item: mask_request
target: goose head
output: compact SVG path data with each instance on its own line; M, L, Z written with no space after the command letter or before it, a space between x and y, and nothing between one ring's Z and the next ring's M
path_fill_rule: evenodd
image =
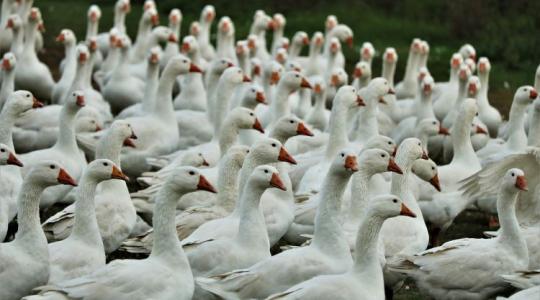
M262 69L263 69L261 61L257 58L255 57L250 59L252 76L257 77L261 76L262 74Z
M365 61L361 61L356 64L353 75L354 78L357 78L361 80L371 78L371 67L369 63Z
M221 74L227 69L234 66L233 62L229 59L225 58L221 58L213 61L212 62L209 69L211 73L217 76Z
M442 126L438 120L434 118L427 118L429 119L424 119L419 122L418 122L416 131L417 130L421 135L425 135L429 137L434 136L438 134L445 135L450 135L450 134L447 128L443 127Z
M6 29L10 29L14 31L17 31L21 29L22 25L23 25L22 20L19 15L15 14L11 15L10 15L6 23Z
M151 48L148 54L148 57L147 57L149 65L153 65L155 66L159 65L160 59L161 61L161 56L162 52L160 47L158 46Z
M311 85L305 77L298 72L294 71L289 71L284 73L284 74L279 81L279 85L281 85L285 87L292 92L296 91L301 88L311 88Z
M364 147L364 149L380 149L385 151L389 154L393 156L395 156L397 151L397 146L393 139L389 137L382 135L377 135L375 136L370 138L366 143Z
M200 19L200 23L202 23L211 24L213 21L216 15L215 9L213 5L205 5L201 13Z
M340 41L346 43L351 49L353 46L353 33L351 29L346 25L342 24L337 24L332 30L333 36L337 37Z
M86 104L84 93L82 90L77 90L72 92L68 95L67 100L65 104L68 109L75 112L76 111L78 112L81 108L85 106Z
M360 168L363 169L367 169L374 173L381 173L389 171L394 172L399 174L403 174L402 170L397 164L392 157L387 151L380 149L366 149L359 154Z
M450 61L450 65L452 70L459 70L460 67L463 63L463 57L458 53L454 53Z
M411 170L413 174L414 174L418 177L424 181L429 182L436 190L440 192L441 190L438 172L437 164L430 159L428 160L419 159L414 162Z
M235 52L238 58L240 59L244 58L249 57L249 49L247 43L247 41L237 41L235 49Z
M268 165L262 165L255 168L250 176L249 181L249 185L254 185L262 189L273 188L277 188L281 190L286 191L287 190L280 176L278 171L275 167Z
M199 168L200 167L208 167L209 165L203 154L197 151L187 151L183 156L181 161L180 164L182 166L190 166Z
M325 93L326 89L326 84L322 78L318 77L317 77L312 80L313 89L313 93L316 95L321 95Z
M344 149L340 150L332 162L330 168L330 172L336 174L351 175L359 170L358 159L356 152L352 149Z
M78 186L75 180L59 163L51 161L42 161L33 166L27 174L24 180L29 180L45 188L48 187L60 184L75 186Z
M411 44L410 48L410 52L413 54L420 54L422 46L422 41L418 38L414 38Z
M75 52L76 53L77 63L80 66L82 66L86 64L88 60L90 55L88 47L84 44L81 44L77 45Z
M168 42L177 43L177 38L173 31L169 28L165 26L158 26L153 29L152 28L151 36L153 36L159 42Z
M348 83L348 75L344 69L342 68L337 68L331 71L328 85L332 87L339 88Z
M263 138L254 144L252 147L249 155L255 156L267 163L271 163L280 161L285 162L292 164L296 164L296 160L291 156L282 144L282 143L275 139L269 138Z
M338 25L338 20L336 16L334 15L328 15L325 21L325 28L326 32L328 32L332 30L332 29Z
M283 48L276 49L275 60L276 61L282 65L283 65L287 62L288 58L288 54L287 49Z
M69 45L73 45L76 43L76 39L75 35L72 30L68 29L63 29L56 38L56 41L64 44L65 46Z
M129 181L129 177L124 174L118 166L111 161L107 159L96 159L88 164L85 170L85 175L90 177L93 181L99 182L112 179L117 179L127 181Z
M480 57L478 61L478 73L483 75L485 74L489 74L489 73L491 69L491 65L489 59L486 57Z
M505 174L502 179L502 188L508 190L515 190L528 191L528 185L527 181L525 177L525 173L520 169L516 168L513 168L508 170Z
M88 10L87 15L88 20L93 23L97 23L101 17L101 9L96 5L91 5Z
M182 21L183 16L181 10L176 8L175 8L171 10L168 17L169 19L169 26L172 27L173 27L181 23Z
M179 194L183 194L198 191L207 191L212 193L216 193L216 189L210 183L200 172L197 168L184 166L176 169L171 174L167 179L165 184L171 189L175 192Z
M23 165L19 159L16 156L9 148L7 145L3 144L0 143L0 165L14 165L16 166L23 167Z
M426 41L422 41L421 43L420 54L424 57L429 55L430 49L429 45Z
M4 54L2 60L2 70L9 71L9 70L13 70L16 65L16 59L15 55L11 52L8 52Z
M341 52L341 45L340 41L337 37L333 37L330 39L329 46L330 55L335 57L337 54Z
M465 121L470 123L471 124L475 124L475 130L470 132L478 132L482 130L480 126L479 126L473 121L478 112L478 108L477 104L476 99L470 98L468 98L463 101L459 110L458 118L461 118L460 117Z
M473 62L476 58L476 51L474 47L472 45L468 44L464 44L458 51L461 56L462 56L463 60L465 60L469 58L473 60Z
M375 50L371 42L365 42L361 45L363 46L360 49L360 58L363 62L364 61L370 62L374 56L375 54Z
M110 29L109 34L109 47L112 49L116 49L117 47L117 40L120 36L121 35L118 29L114 27Z
M30 11L30 13L28 17L28 21L30 24L37 25L42 19L41 13L39 8L35 7L32 7Z
M99 132L102 128L102 127L99 122L98 119L92 116L78 116L75 123L75 132L80 133Z
M128 14L131 10L130 0L118 0L115 5L115 14L120 15L124 14Z
M117 138L118 141L122 141L123 146L135 148L136 147L134 142L137 138L130 123L124 120L118 120L114 121L108 130L108 134L110 134Z
M224 36L230 37L234 36L235 32L234 24L231 19L228 16L224 16L219 20L218 25L218 31Z
M246 89L242 102L245 106L250 107L254 107L259 104L263 104L265 105L267 104L266 99L263 88L257 84L253 84L247 89Z
M306 124L299 118L293 114L288 116L284 116L279 119L278 120L272 132L272 135L277 136L283 137L285 140L293 136L300 135L313 136L313 134Z
M159 25L159 15L155 7L150 7L146 9L145 8L144 12L141 17L141 24L143 24L148 27L155 26Z
M467 83L468 79L471 75L471 71L469 67L464 63L459 67L458 75L459 81L460 83L465 85Z
M253 129L258 131L264 134L264 130L260 122L255 114L253 110L242 107L237 107L230 111L227 116L228 121L225 121L225 125L226 124L234 123L239 129Z
M273 15L273 23L274 29L275 31L282 30L283 30L286 24L286 19L282 14L278 13L277 13Z
M290 41L289 38L285 37L281 37L277 45L278 45L277 48L282 48L286 50L288 50L290 45Z
M122 53L127 55L128 52L131 47L131 41L128 36L124 35L118 35L115 39L115 47L121 50Z
M231 67L226 69L223 73L220 78L220 81L222 81L235 85L240 84L243 82L251 82L251 81L247 75L245 75L243 71L238 67Z
M250 34L247 39L248 48L250 49L250 52L253 56L257 52L259 45L257 36L254 34Z
M517 89L514 95L514 102L517 104L523 105L527 105L533 102L538 96L538 94L535 88L527 85L528 86L522 86Z
M198 37L201 30L200 25L200 23L196 21L193 21L190 25L189 30L189 34L193 36Z
M310 41L308 36L306 32L302 31L299 31L295 33L292 39L291 44L300 49L304 46L305 46L309 45Z
M190 59L180 54L178 54L171 58L170 59L165 68L164 72L167 71L171 71L175 74L182 75L180 74L195 73L202 73L202 71L199 67L192 63Z
M274 28L274 24L273 19L261 10L259 10L255 12L253 21L252 28L255 32L262 32L268 30L273 30Z
M396 48L389 47L388 49L387 47L383 55L383 61L387 62L385 63L393 64L397 63L398 57L397 53L395 49Z
M263 68L265 78L268 80L270 85L277 85L280 81L283 75L284 71L284 70L283 66L276 61L272 61L268 64L265 64Z
M85 45L86 45L88 49L90 54L94 54L98 48L97 39L97 37L93 36L95 37L90 37L86 40Z
M349 108L351 108L359 106L365 106L365 103L361 96L360 96L356 93L358 92L353 86L347 85L343 85L345 86L340 87L337 92L335 96L334 102L338 102L339 104Z
M377 196L373 198L369 201L368 211L370 212L370 215L376 216L385 219L390 218L398 216L404 216L409 217L416 218L416 214L409 209L403 202L400 198L394 195L383 195Z
M155 4L154 0L145 0L144 3L143 7L143 11L145 12L151 9L156 9L156 2Z
M43 107L43 103L42 103L35 98L31 92L22 90L20 90L12 93L9 97L4 107L4 110L8 110L18 116L30 110L30 109Z
M425 97L426 96L430 96L435 86L435 83L433 78L431 75L427 74L423 79L421 82L420 86L421 90Z
M414 161L418 159L422 159L426 160L430 158L424 150L422 144L420 140L416 138L407 138L399 145L396 156L398 157L402 155L406 157L408 161Z
M476 98L476 97L481 86L481 85L480 81L478 77L473 75L474 76L470 76L467 83L467 96L470 98Z
M383 97L389 94L394 94L394 91L387 80L385 78L381 77L377 77L370 81L367 87L367 88L370 92L372 96L380 102ZM384 99L383 102L384 104Z
M431 76L429 70L425 67L421 67L420 69L419 67L417 79L418 85L421 85L422 82L427 75Z
M301 64L296 61L292 61L290 60L285 63L285 71L294 71L298 72L302 74L303 70Z
M310 46L312 50L313 51L319 53L321 50L324 45L324 35L322 34L323 33L318 31L314 33L312 37Z

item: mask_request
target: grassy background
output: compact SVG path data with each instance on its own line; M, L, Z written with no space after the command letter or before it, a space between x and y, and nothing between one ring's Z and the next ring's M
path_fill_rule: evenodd
M539 34L540 20L536 15L540 8L540 1L511 0L483 0L469 1L465 0L441 1L419 0L368 0L362 1L282 0L278 1L262 0L217 0L211 1L157 0L157 4L161 15L161 23L166 25L168 12L173 8L179 8L183 11L182 36L186 33L192 21L198 20L201 8L211 2L216 8L218 17L229 15L235 23L237 39L246 37L255 9L263 9L269 14L280 12L287 17L286 35L290 37L298 30L306 31L310 35L316 31L324 31L324 21L328 14L335 14L341 23L349 24L355 35L353 49L343 47L348 63L347 67L350 72L358 58L359 48L364 41L371 41L378 52L373 65L373 75L380 74L381 60L380 55L386 47L395 47L399 54L396 82L400 81L404 72L407 53L411 40L416 37L429 41L431 49L428 66L436 81L447 81L449 74L449 58L463 43L468 42L475 46L479 56L488 56L492 64L490 84L490 101L506 114L509 108L514 90L521 85L533 83L535 69L540 61L540 38ZM90 4L98 4L103 11L99 31L106 31L112 24L114 1L60 0L39 0L34 4L41 8L47 30L45 37L46 51L39 56L51 66L57 77L57 64L63 56L63 48L53 39L64 28L73 29L79 39L83 38L86 30L86 10ZM485 215L465 211L445 235L444 240L466 237L480 237L482 231L487 229ZM141 11L142 1L132 1L132 10L127 19L128 34L134 38ZM423 299L411 282L396 295L396 299Z

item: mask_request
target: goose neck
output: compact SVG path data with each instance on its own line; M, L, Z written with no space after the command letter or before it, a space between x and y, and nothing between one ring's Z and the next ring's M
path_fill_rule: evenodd
M472 144L470 137L471 129L471 125L470 127L471 120L468 120L465 115L458 115L454 126L452 132L452 143L454 150L454 155L450 164L455 163L465 164L470 166L470 168L480 168L480 165Z
M330 159L334 157L340 149L344 148L349 142L347 134L347 116L348 108L344 105L338 102L334 102L330 116L329 125L329 142L326 148L326 158Z
M32 22L34 21L29 21L26 25L25 23L24 32L25 30L24 37L24 50L27 54L28 53L34 52L35 37L37 29L37 23Z
M230 147L235 144L239 133L238 125L232 120L230 121L226 120L223 125L218 135L219 140L220 152L222 156L226 154Z
M87 24L86 39L87 40L93 37L96 37L98 33L98 21L96 21L88 20Z
M404 82L406 77L409 80L413 80L415 76L415 69L417 62L418 58L417 57L418 55L411 49L407 58L404 80Z
M507 246L514 251L520 254L520 257L528 257L528 255L526 243L521 233L521 230L516 216L515 207L516 201L518 197L518 191L512 191L503 188L497 201L497 208L501 231L500 235L497 237L499 242Z
M78 148L76 140L74 129L74 120L78 110L72 107L67 107L70 105L64 105L61 111L60 116L60 125L58 137L57 141L54 146L56 148L65 150L70 152L74 155L78 155Z
M417 121L420 121L427 118L435 118L435 117L432 104L432 95L430 94L426 95L424 92L420 91L419 93L420 97L420 101L418 106L417 109Z
M239 179L238 190L241 192L240 197L242 197L243 192L251 174L256 167L263 164L272 163L255 151L251 151L246 157L242 166L240 173ZM238 213L240 208L240 201L237 201L235 209L235 213Z
M394 85L394 78L396 66L396 63L392 62L392 63L385 61L382 68L382 77L386 79L391 87L395 86Z
M282 144L284 145L291 136L286 131L281 129L277 126L275 126L271 131L269 135L269 137L277 140Z
M259 248L268 250L270 247L264 217L260 208L259 208L262 195L266 189L258 185L248 181L240 199L240 220L237 238L240 243L245 246Z
M462 80L459 80L459 86L458 90L457 97L454 103L454 110L459 110L461 104L465 98L466 92L466 82Z
M337 174L331 170L327 174L320 195L320 200L315 219L314 228L313 245L324 251L327 251L333 255L340 253L345 253L349 254L350 249L342 228L340 215L342 198L344 190L347 185L349 177L342 174Z
M179 74L172 68L168 68L166 67L159 81L158 87L156 95L156 99L154 104L153 113L161 118L169 120L175 119L174 113L174 109L172 99L172 92L173 88L176 78Z
M175 223L176 203L179 198L184 195L175 192L173 189L167 182L158 194L158 196L154 210L153 220L154 230L154 237L152 249L150 256L152 258L160 258L172 264L184 266L189 271L189 263L177 235Z
M526 145L527 140L527 136L525 130L525 121L524 114L526 110L527 106L517 102L518 101L514 101L511 107L508 124L508 144L514 148L520 148Z
M23 31L19 28L15 28L11 31L13 31L13 41L10 48L10 52L11 52L17 56L18 58L24 48L23 43L24 36Z
M115 13L114 18L114 28L116 28L120 33L125 34L126 32L125 23L125 19L126 15L123 11L119 10L118 9Z
M15 238L16 241L26 243L44 245L46 249L47 242L43 231L40 224L39 207L40 198L46 186L35 183L27 177L27 179L23 181L18 198L17 207L18 205L18 222L19 226Z
M528 135L528 145L531 146L536 147L540 147L540 112L539 112L534 109L533 110L532 117Z
M370 272L367 274L382 274L381 265L378 256L378 252L377 245L379 234L385 219L379 216L374 215L368 211L364 216L357 233L354 257L354 265L353 270L357 273L361 273Z
M14 69L10 69L12 70L4 71L3 73L3 77L0 89L0 110L2 109L8 98L14 91L15 85L14 87L14 82L15 74ZM0 121L0 126L1 128L2 124Z
M98 182L89 176L83 175L79 183L77 198L75 205L75 218L73 230L69 238L75 238L79 240L82 240L92 245L103 245L96 217L95 206L95 199L96 189Z
M480 85L480 89L478 94L477 101L479 108L484 108L488 105L489 105L488 99L489 79L489 73L485 72L486 73L479 73L478 78L479 76Z
M223 122L225 119L228 112L229 104L231 98L233 94L234 90L237 85L226 81L227 80L220 80L216 89L215 96L215 100L213 104L215 106L214 127L214 131L215 135L218 135L221 129Z
M412 195L409 190L409 183L412 171L411 171L415 158L410 157L410 150L406 148L402 149L398 149L398 153L395 162L399 165L403 172L403 174L392 173L391 194L396 195L402 199L406 206L410 208L417 216L417 218L423 220L423 216L418 204Z
M103 138L99 142L96 149L96 159L106 159L110 160L118 166L120 166L120 155L124 140L122 136L117 132L113 130L109 130Z
M367 89L365 93L365 99L367 99L366 106L360 111L358 119L358 131L357 140L366 141L375 136L379 134L379 129L377 117L378 113L378 99L376 95L375 95Z
M143 111L147 111L151 110L154 105L155 95L156 97L156 92L159 80L159 65L153 64L148 64L147 70L146 83L146 87L145 87L143 100L141 106Z
M12 150L13 148L12 130L18 116L16 112L9 106L5 106L2 110L0 114L0 143L7 144L5 145L9 146Z
M360 170L353 175L351 181L351 196L354 197L351 201L348 219L353 220L358 220L364 213L368 204L369 188L369 182L372 176L373 176L373 172L368 169L370 168L360 168Z
M12 3L11 1L2 1L0 16L0 24L5 27L6 21L10 15Z
M280 81L277 86L277 87L273 101L270 104L270 108L272 112L272 123L276 122L282 116L290 114L290 109L288 101L289 96L292 91L286 84Z
M237 185L238 181L238 175L241 168L241 164L232 159L224 159L220 164L218 181L217 185L218 185L217 204L227 209L228 210L232 210L234 207L239 194Z

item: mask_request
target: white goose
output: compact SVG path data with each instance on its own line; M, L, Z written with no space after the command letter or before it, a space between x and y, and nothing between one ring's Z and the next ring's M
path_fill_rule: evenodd
M416 38L412 41L407 59L406 69L404 77L402 81L396 84L395 88L396 90L396 95L397 99L408 98L413 98L416 94L416 85L417 87L416 79L418 74L421 46L421 39Z
M114 15L113 28L121 35L126 34L126 30L125 21L126 16L131 10L130 0L117 0L115 4L114 11ZM97 39L100 52L104 54L104 55L108 55L110 49L112 45L109 44L110 40L110 33L102 33L97 35Z
M31 293L33 288L47 283L49 276L49 255L46 238L41 228L39 216L39 208L40 196L46 188L59 184L76 185L74 180L59 164L46 160L35 165L25 176L17 202L19 227L14 240L8 243L0 244L1 255L0 282L3 287L0 291L0 299L19 299Z
M17 0L7 0L2 2L1 12L0 19L0 24L1 28L6 28L10 15L15 12L16 4ZM7 30L2 30L0 34L0 50L3 52L9 51L11 45L13 40L13 35L11 31Z
M453 104L456 100L458 96L459 86L459 73L460 67L463 63L463 57L458 53L454 53L450 61L450 78L448 82L442 83L437 83L435 87L433 100L435 100L434 108L434 112L436 116L439 120L443 120L448 112L453 108Z
M137 34L134 44L130 51L129 60L130 63L138 63L141 61L143 61L150 47L149 39L152 31L152 27L159 25L159 14L155 8L150 8L144 10L139 22Z
M350 268L352 264L349 248L341 227L339 217L341 206L341 197L349 181L351 175L358 170L356 155L353 151L345 150L339 152L335 157L331 167L326 176L316 220L316 227L313 242L308 246L289 250L261 261L247 269L242 269L204 279L200 278L197 282L203 288L218 295L229 299L248 298L264 298L274 293L282 291L296 284L318 275L341 273Z
M403 216L415 218L415 214L397 197L393 195L384 195L376 197L370 201L369 205L361 219L359 227L357 226L354 260L353 266L345 273L334 275L320 275L293 286L281 293L270 296L268 299L328 299L338 297L342 299L385 299L383 274L381 266L377 259L377 244L380 231L386 219L398 216Z
M210 62L215 56L215 51L213 46L210 42L210 32L213 20L214 20L216 15L214 6L210 5L206 5L201 12L200 18L198 24L199 32L194 36L197 36L203 58Z
M182 89L181 91L174 100L174 106L176 110L182 110L207 111L207 95L203 80L203 74L195 73L191 73L183 76L180 82ZM202 70L206 70L206 62L201 57L200 49L197 40L194 36L189 35L189 36L184 37L181 50L187 56L191 59L193 63L202 68Z
M2 71L2 82L0 88L0 110L2 109L10 95L14 92L15 85L14 81L15 75L16 62L16 58L14 54L10 52L4 54L2 61L1 67Z
M180 9L175 8L170 11L169 16L169 28L179 40L180 36L180 31L183 18L182 13ZM179 48L178 43L169 42L166 46L163 53L163 60L161 63L161 67L164 68L169 59L175 55L179 53ZM197 64L203 69L206 67L197 62L192 59L193 62Z
M69 91L68 88L70 87L75 75L77 68L77 59L75 47L76 45L76 38L74 33L69 29L63 29L57 37L56 41L61 43L65 46L65 51L64 66L60 80L54 85L51 98L52 103L63 103L66 96Z
M489 73L491 69L491 65L487 57L481 57L478 61L478 76L480 79L481 87L477 98L478 102L479 110L479 117L481 121L487 125L490 136L494 138L498 136L498 129L502 122L500 113L497 109L490 105L488 98L489 78Z
M460 239L448 242L439 247L428 250L412 256L408 256L391 263L391 269L408 275L414 278L418 287L425 293L438 299L484 299L493 297L509 287L500 276L526 268L528 264L527 246L520 231L515 212L516 201L521 190L527 191L527 181L522 170L514 168L507 171L503 178L497 203L501 228L501 233L497 238L489 239Z
M46 286L41 288L42 292L51 291L58 293L60 297L71 299L78 298L112 299L125 300L133 298L133 294L126 294L126 290L132 291L142 299L150 299L156 297L160 299L191 299L194 288L194 283L188 260L176 235L174 224L174 218L176 202L182 195L199 190L216 191L200 173L196 168L184 167L176 170L169 178L161 190L155 209L154 226L156 237L150 257L142 260L116 260L88 275L71 280L59 283L55 286Z

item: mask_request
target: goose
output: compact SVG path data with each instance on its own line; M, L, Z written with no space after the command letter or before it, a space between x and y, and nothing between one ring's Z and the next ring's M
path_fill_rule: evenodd
M196 228L205 223L212 220L225 217L234 209L236 198L238 197L237 180L239 172L246 156L249 152L249 147L242 145L235 145L230 148L220 161L219 165L217 189L218 193L214 202L210 205L198 205L190 207L177 215L175 219L177 234L180 239L184 239L192 233ZM125 241L122 245L122 249L134 253L149 253L154 236L152 229L143 234Z
M470 59L474 62L476 59L476 51L474 47L472 45L468 44L465 44L461 46L458 52L462 56L463 60Z
M115 260L88 275L58 283L53 286L44 286L40 288L42 292L54 292L67 299L82 298L131 299L134 295L126 294L126 290L132 291L139 297L146 299L158 298L163 299L191 299L194 288L194 282L187 257L175 233L174 224L174 217L176 202L182 195L199 190L203 190L215 193L215 189L197 169L190 167L183 167L176 170L169 177L166 184L161 189L155 209L154 220L154 229L157 235L153 245L152 253L148 258L141 260Z
M418 287L425 293L438 299L477 299L491 298L509 287L500 276L509 273L526 268L528 264L528 254L525 241L520 232L515 212L516 201L521 191L527 191L527 182L523 171L515 167L505 172L500 186L497 204L502 233L497 238L489 239L459 239L448 242L439 247L431 249L412 256L406 256L391 263L391 269L406 274L414 279ZM447 278L452 278L451 282Z
M152 27L159 25L159 14L155 8L148 8L150 9L145 9L140 19L136 38L132 48L130 49L129 60L130 63L138 63L144 59L150 46L149 41L150 35L152 31Z
M97 224L104 247L105 253L110 253L117 249L120 245L129 235L135 225L136 214L125 182L118 180L114 180L98 184L95 194L95 205ZM133 131L130 124L124 121L119 120L114 122L106 132L98 143L96 150L96 158L101 159L109 159L119 168L120 164L119 154L123 145L130 145L132 139L137 139ZM68 237L75 225L76 219L76 205L71 205L52 216L43 223L43 229L49 241L61 241Z
M30 92L21 90L12 93L6 102L0 114L0 143L7 145L12 152L13 146L12 131L15 121L24 113L34 108L38 108L44 106ZM2 216L0 219L0 240L4 241L8 228L8 223L17 215L17 196L19 193L22 181L21 173L19 169L11 166L5 166L0 169L0 181L4 183L0 188L0 212Z
M281 47L281 43L283 38L284 38L284 31L286 24L286 18L280 13L275 13L272 18L273 22L273 33L271 49L271 54L274 55L279 47Z
M395 87L396 91L396 95L397 99L408 98L414 98L416 91L416 80L418 72L419 66L419 62L420 54L422 46L422 41L416 37L412 42L409 51L404 78L403 78L402 82L397 83Z
M144 82L137 77L130 74L128 59L128 55L131 44L127 36L121 36L116 39L115 47L119 48L121 52L118 63L112 72L109 79L103 87L103 96L105 99L111 106L113 113L116 113L133 104L142 102L144 91Z
M308 36L306 32L302 31L297 31L294 35L291 41L291 42L290 46L288 50L289 54L289 59L294 60L298 57L299 57L303 46L306 46L310 44L310 41Z
M331 45L331 41L337 38L341 42L346 43L351 49L353 45L353 33L351 29L347 25L343 24L337 24L330 30L326 33L326 43L323 49L323 55L328 61ZM336 67L344 68L345 64L345 59L343 53L340 51L338 51L336 59Z
M330 115L330 113L325 107L326 96L325 94L326 90L326 86L321 77L312 81L313 87L314 101L315 103L311 110L308 114L305 121L315 129L321 131L319 132L324 132L326 129Z
M114 7L114 14L113 29L118 32L118 34L122 35L126 34L125 17L126 19L127 14L131 11L131 7L130 0L117 0ZM104 54L104 55L108 55L111 48L109 43L110 41L110 33L101 33L97 35L97 40L100 52Z
M339 212L341 208L341 197L352 174L358 170L357 157L352 150L344 150L337 153L326 176L316 220L316 226L313 241L308 247L295 248L267 258L246 269L241 269L207 278L198 278L197 282L202 288L220 296L230 299L247 298L264 298L274 293L282 291L296 284L321 274L334 274L344 272L352 266L352 261L348 245L343 234L339 220Z
M540 294L540 282L538 274L540 274L540 270L530 270L528 271L519 271L509 275L500 275L504 280L512 285L512 286L522 290L507 298L501 297L497 297L497 300L507 299L514 300L524 300L537 298Z
M436 103L434 106L434 111L438 119L443 119L452 107L452 104L458 96L459 76L458 77L460 66L464 63L462 56L458 53L454 53L451 58L450 63L450 77L448 82L437 83L434 90L434 94L433 98Z
M2 2L1 12L0 19L0 28L6 28L7 22L8 24L8 19L13 12L14 14L14 7L16 3L16 0L7 0ZM0 51L5 52L9 51L12 44L13 38L13 33L9 30L2 30L0 34Z
M196 248L192 248L190 244L184 244L183 247L186 252L193 274L195 278L213 276L241 268L245 268L270 257L270 248L263 216L258 208L262 194L271 187L286 191L286 187L282 181L276 168L264 164L254 169L245 186L240 201L239 221L237 232L233 237L220 237L196 244ZM199 293L197 287L195 295Z
M116 47L118 38L122 35L120 33L114 26L108 33L109 38L108 41L108 52L99 70L94 73L93 78L96 82L102 91L105 84L110 78L112 72L116 67L118 63L120 56L120 49ZM99 49L100 53L102 53L101 47ZM98 40L96 37L96 43Z
M7 20L6 27L4 27L12 32L13 38L9 51L13 53L15 56L20 58L20 56L24 48L24 33L23 22L19 15L15 14L9 16Z
M97 159L90 163L86 168L79 182L78 187L77 200L75 204L75 220L72 233L64 240L52 243L48 245L50 269L48 284L53 284L86 275L94 271L105 264L105 254L101 238L95 213L95 202L96 188L100 182L112 179L129 180L112 161L105 159Z
M222 59L213 60L208 67L208 70L205 75L205 81L207 100L208 113L210 113L210 109L212 109L211 100L213 100L214 94L218 85L219 80L226 69L234 66L231 60L224 58L220 58Z
M501 123L501 117L500 113L497 109L490 105L488 98L488 93L489 73L491 69L491 65L487 57L481 57L478 61L478 74L481 83L481 87L478 95L479 115L480 120L485 123L488 127L488 131L493 138L497 137L498 133L498 129Z
M116 117L116 119L124 119L132 117L139 117L152 110L155 104L155 100L159 81L159 72L160 62L163 59L157 47L151 49L149 54L147 56L147 70L145 84L144 94L143 99L141 103L137 103L127 107L119 113Z
M181 25L183 18L182 13L180 9L175 8L170 11L168 18L169 18L169 28L175 36L179 39L180 37ZM163 60L160 65L163 69L166 65L166 64L170 58L179 53L179 48L178 43L169 42L166 46L163 53ZM205 69L205 66L194 60L190 57L191 59L203 69Z
M18 299L31 293L33 288L47 283L49 276L49 255L46 238L40 226L39 211L40 195L49 187L61 184L75 186L76 182L60 164L50 161L43 161L33 166L24 178L17 201L18 211L18 221L19 227L14 240L10 242L0 244L2 265L0 273L0 281L3 287L0 291L0 298L5 299Z
M163 51L160 44L165 43L178 43L178 38L168 27L164 26L158 26L153 28L147 39L146 44L146 49L144 53L147 54L149 50L157 47L161 53ZM130 74L142 80L146 77L147 61L143 59L136 60L135 62L129 64L128 67Z
M244 187L250 173L259 165L272 163L282 161L294 164L296 162L278 140L269 138L263 138L257 142L251 147L250 151L245 160L239 178L238 186L241 191ZM200 226L189 236L181 242L185 245L189 244L194 250L199 242L203 242L218 236L222 237L235 235L237 231L239 219L239 212L240 206L238 203L231 214L224 218L212 220Z
M216 15L214 5L206 5L201 12L200 18L198 23L198 34L194 34L197 36L202 55L205 60L210 61L214 58L215 52L214 48L210 42L210 32L213 20L214 20Z
M203 80L203 75L198 73L191 73L183 76L181 83L182 89L181 91L174 100L174 106L175 110L182 110L207 111L207 95ZM203 61L201 57L199 46L197 40L194 36L189 35L189 36L184 37L182 45L182 53L189 57L193 63L199 66L200 65L202 70L205 70L206 66L206 62L202 63Z
M2 73L2 82L0 88L0 110L2 109L10 95L14 92L15 88L14 87L14 83L16 63L16 58L14 54L10 52L8 52L3 55L2 60L2 67L1 65Z
M77 58L75 49L76 43L76 38L74 33L69 29L63 29L57 37L55 41L62 43L65 48L65 59L63 60L64 64L63 66L62 75L60 79L54 86L52 91L51 102L54 103L63 103L67 93L69 92L68 89L74 79L77 68Z
M125 173L137 176L143 172L148 170L148 166L146 162L146 157L169 153L177 148L179 137L178 128L176 124L172 100L172 91L175 79L178 75L185 74L189 72L200 72L202 71L187 58L179 54L170 60L163 72L158 85L154 107L148 114L138 117L132 117L126 119L137 133L136 149L122 154L121 159Z
M216 56L222 58L227 58L237 65L238 63L236 55L234 46L235 38L235 29L234 24L230 18L225 16L219 20L218 25L217 39L216 50Z
M310 44L307 60L303 61L304 60L299 60L302 66L305 71L305 75L309 77L314 76L321 76L323 73L323 68L321 68L319 63L318 63L321 59L322 51L324 44L324 35L318 31L313 34Z
M29 15L28 21L24 28L25 34L24 48L22 50L19 54L16 53L18 60L18 66L15 70L15 85L17 89L23 89L32 91L35 96L41 99L51 99L51 95L54 83L50 70L46 65L40 62L34 49L34 43L38 24L41 19L41 14L38 8L32 8Z
M240 41L236 41L235 51L236 57L238 61L238 65L242 70L245 73L251 78L253 77L254 70L251 65L252 59L250 56L250 51L246 40L238 40ZM259 68L258 73L260 73L260 65Z
M359 90L360 89L366 87L371 80L371 68L367 62L363 61L359 61L355 66L355 68L353 74L353 81L352 85Z
M468 78L462 82L462 73L460 69L460 93L460 94L455 103L454 102L454 107L446 116L443 121L443 125L448 128L452 127L459 113L460 108L463 101L467 98L472 98L476 99L478 94L478 90L480 87L480 82L478 77L470 74L472 73L466 73L469 75ZM462 90L461 85L464 81L465 84Z
M381 265L377 260L377 244L380 230L386 219L401 216L416 218L415 214L397 197L393 195L383 195L374 198L370 201L369 206L362 217L357 230L357 234L353 266L345 272L340 274L320 275L293 286L281 293L272 295L267 299L322 299L333 298L337 295L343 299L384 299L384 283Z
M257 43L258 45L256 54L254 55L263 61L268 61L270 57L266 45L266 30L269 29L273 30L274 26L274 23L271 17L267 15L263 10L257 10L254 15L253 22L251 25L249 33L255 35L257 38Z
M96 48L98 47L97 43L99 26L99 22L101 18L102 13L100 8L96 5L90 5L87 14L87 27L86 34L85 38L87 41L91 39L95 39L96 43ZM96 51L95 69L99 69L102 65L103 61L103 54L98 48Z
M7 145L0 143L0 165L4 166L7 165L12 165L20 167L24 167L22 163L17 157L9 148Z

